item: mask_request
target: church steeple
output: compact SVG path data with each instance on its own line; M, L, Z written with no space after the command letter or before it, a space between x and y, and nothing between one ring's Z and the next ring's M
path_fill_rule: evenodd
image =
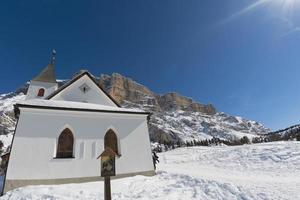
M39 75L32 79L32 81L46 82L51 83L56 83L55 70L55 61L56 51L54 50L53 49L50 62L43 70Z
M56 52L54 49L51 56L50 63L45 67L41 73L30 81L30 84L27 92L26 99L34 99L38 98L39 99L43 99L45 98L52 93L58 88L58 84L56 80L55 71L55 58Z

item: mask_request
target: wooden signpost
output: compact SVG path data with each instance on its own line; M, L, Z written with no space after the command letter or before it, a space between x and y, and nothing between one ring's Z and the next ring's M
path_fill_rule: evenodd
M107 146L103 152L102 152L98 158L98 159L101 158L101 177L104 177L104 200L111 200L111 193L110 180L110 176L115 176L115 158L117 154L110 148L108 147Z

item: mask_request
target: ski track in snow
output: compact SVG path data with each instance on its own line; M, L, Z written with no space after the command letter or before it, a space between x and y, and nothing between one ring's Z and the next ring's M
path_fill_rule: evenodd
M144 200L208 200L222 199L229 200L262 200L291 199L295 200L300 198L300 142L276 142L269 143L229 147L224 146L220 147L198 147L182 148L159 154L160 158L160 163L158 166L157 175L153 177L138 176L120 179L112 181L112 199L125 200L135 199ZM55 200L88 199L90 200L103 199L103 182L91 182L93 183L73 184L46 186L32 186L16 189L3 196L0 200L36 200L40 199Z

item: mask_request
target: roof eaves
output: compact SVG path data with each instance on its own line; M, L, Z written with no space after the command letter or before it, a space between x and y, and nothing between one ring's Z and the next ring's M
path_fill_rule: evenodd
M149 112L130 111L114 110L108 110L96 109L78 108L61 107L53 106L45 106L35 105L19 104L15 104L14 107L19 110L20 107L27 108L45 109L54 110L74 111L92 112L112 113L127 114L137 114L146 115L148 116L152 114Z

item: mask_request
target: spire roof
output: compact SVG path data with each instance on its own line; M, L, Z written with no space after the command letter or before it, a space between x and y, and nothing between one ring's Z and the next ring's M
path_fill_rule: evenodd
M53 64L48 64L43 70L40 74L33 79L31 80L35 81L46 82L56 83L55 73L54 66Z
M53 50L50 63L47 65L39 75L32 79L33 81L48 82L52 83L56 83L55 70L55 54L56 54L55 50Z

